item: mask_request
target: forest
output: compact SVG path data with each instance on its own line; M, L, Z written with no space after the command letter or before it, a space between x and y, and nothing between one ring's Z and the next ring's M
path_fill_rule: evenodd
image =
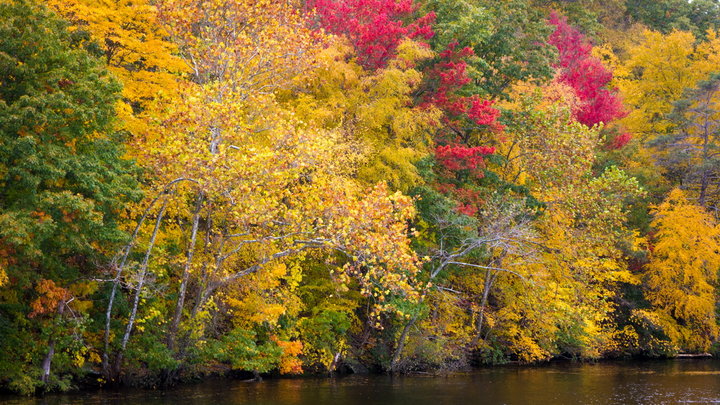
M682 354L719 353L720 189L720 1L705 0L0 0L0 390L25 394L100 386L165 386L213 375L256 377L299 374L443 372L510 363L535 364L559 359L666 358Z

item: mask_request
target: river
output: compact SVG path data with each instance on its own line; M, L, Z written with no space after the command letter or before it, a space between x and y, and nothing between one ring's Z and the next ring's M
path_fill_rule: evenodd
M487 368L445 376L413 376L393 377L381 375L353 375L336 378L299 378L267 379L259 383L220 379L215 379L196 384L190 384L163 391L128 389L117 391L99 391L47 396L43 398L0 397L0 403L18 405L43 404L75 404L208 405L212 404L309 405L352 405L533 404L635 404L720 403L720 360L669 360L665 361L620 362L604 362L593 364L556 363L540 367L507 366Z

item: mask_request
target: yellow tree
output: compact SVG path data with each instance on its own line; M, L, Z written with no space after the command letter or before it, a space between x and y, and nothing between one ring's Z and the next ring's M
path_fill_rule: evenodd
M295 3L246 0L223 1L167 0L158 3L161 18L192 72L190 81L182 85L176 99L162 102L163 115L153 126L159 140L143 149L142 159L152 171L152 199L147 201L136 234L148 233L145 252L134 261L129 253L138 239L133 239L120 256L118 275L133 282L134 290L124 332L119 340L112 374L117 374L134 328L143 318L141 306L144 288L151 279L162 279L162 272L153 260L156 245L166 230L177 229L168 236L183 251L168 260L170 287L178 292L166 330L166 345L181 360L188 347L204 335L209 313L220 302L219 293L230 299L236 282L282 259L323 248L340 254L334 277L339 284L357 283L363 294L374 300L374 312L389 310L387 296L400 295L413 299L415 295L411 282L418 262L409 245L407 223L415 212L410 198L390 191L383 182L367 188L357 184L350 175L356 171L352 149L345 146L339 133L308 125L275 101L275 93L289 87L300 74L312 68L325 37L307 27ZM154 225L142 226L144 220L154 218ZM176 344L179 336L184 344Z
M701 183L699 194L704 196L709 189L707 182L712 165L712 153L707 153L712 147L712 119L708 114L689 111L701 108L703 103L697 102L695 106L687 106L687 96L696 97L702 84L715 72L720 61L720 39L716 31L709 31L702 41L689 32L676 31L666 34L646 30L626 40L617 59L612 53L606 52L607 57L615 67L614 83L619 88L630 111L621 123L633 134L633 140L627 147L612 154L611 159L619 159L630 173L640 178L649 190L654 203L658 203L673 186L689 183ZM684 156L687 152L692 156L702 156L703 164L689 170L686 166L695 164ZM705 133L704 136L687 136L692 133ZM700 182L696 172L702 172ZM695 170L702 165L703 170Z
M600 127L590 128L573 120L573 110L577 105L572 90L555 83L542 87L523 85L516 87L514 101L502 105L523 119L509 124L497 152L506 158L497 171L504 181L524 187L544 205L541 209L532 210L522 205L530 202L498 192L479 212L480 223L456 222L446 215L447 229L438 229L441 245L452 246L454 238L461 241L457 249L448 248L432 254L423 299L432 309L429 317L420 320L421 332L411 332L417 317L413 317L401 333L393 365L400 366L399 351L406 350L405 356L428 356L430 362L463 361L463 351L476 350L485 361L502 361L506 355L524 362L543 361L559 353L585 357L599 357L612 346L614 337L613 312L615 308L613 301L622 282L636 282L626 267L620 246L632 235L625 225L624 199L640 194L638 183L618 169L612 167L599 174L594 173L597 151L603 144ZM453 226L476 230L478 237L452 234Z
M672 119L674 104L683 98L686 90L695 88L699 81L708 79L711 73L715 71L720 60L720 39L715 31L710 31L704 41L700 42L689 32L675 31L665 35L645 29L637 39L627 41L622 59L618 62L611 53L607 56L613 61L615 77L614 83L619 89L630 112L626 117L622 119L622 123L634 136L635 141L623 153L626 166L639 176L645 178L648 185L662 186L665 182L658 177L662 172L653 168L657 158L663 156L662 151L654 151L646 146L648 142L652 143L662 136L668 135L677 130L677 122ZM659 156L651 156L651 151L655 152Z
M612 317L614 306L611 299L616 293L619 282L634 282L624 263L620 246L631 234L624 224L625 214L623 200L640 193L637 182L616 168L609 168L599 175L593 173L596 152L604 142L599 135L601 128L589 128L571 120L574 98L563 86L552 84L544 88L519 86L517 101L507 106L525 118L520 125L508 126L508 141L499 148L507 162L499 171L505 179L527 187L534 196L545 204L542 213L532 225L536 236L529 241L535 246L535 253L528 257L509 255L505 260L505 264L526 278L502 277L494 292L499 306L488 315L489 327L483 334L504 342L512 353L523 361L538 361L558 352L591 357L598 357L611 342L613 332Z
M78 33L85 32L89 34L88 42L93 44L91 48L96 47L105 60L109 68L123 84L122 99L118 104L117 109L122 127L136 137L130 144L142 149L146 137L153 138L148 127L148 119L158 112L154 110L154 102L161 97L171 97L176 93L178 76L188 71L188 67L183 60L177 57L177 45L167 40L168 34L160 23L157 8L147 0L48 0L46 4L72 23L72 29Z
M678 189L674 189L661 204L653 210L655 218L651 224L655 231L650 242L650 261L645 267L644 279L645 283L645 296L660 319L660 323L673 344L681 351L706 352L718 336L718 327L715 314L716 306L715 286L720 268L720 230L712 216L700 206L690 203L684 193Z
M627 51L627 59L619 64L615 72L615 82L622 94L626 105L631 108L629 114L622 121L632 133L636 134L645 140L651 139L670 130L672 125L667 116L673 109L672 103L681 97L685 89L694 87L697 81L709 73L705 64L700 63L699 56L695 46L695 37L689 32L675 31L666 35L657 32L645 30L638 43L631 45Z
M373 184L380 180L388 182L392 188L407 191L422 182L414 164L429 154L431 145L430 134L434 124L440 117L440 112L430 107L413 106L414 93L418 91L422 81L422 74L418 69L418 65L432 56L432 51L416 42L407 40L398 45L396 56L383 68L371 71L365 70L350 58L352 49L343 38L332 37L329 47L318 55L319 67L298 81L299 91L281 93L281 100L303 120L318 127L340 131L362 155L358 170L357 177L366 184Z

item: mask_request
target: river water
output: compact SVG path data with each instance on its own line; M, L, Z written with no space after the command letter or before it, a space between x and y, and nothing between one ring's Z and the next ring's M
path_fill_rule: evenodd
M41 404L75 404L208 405L212 404L311 405L357 405L526 404L667 404L689 403L702 404L720 403L720 360L669 360L665 361L620 362L603 362L595 364L554 364L537 367L508 366L488 368L446 376L413 376L393 377L381 375L354 375L337 378L307 378L267 379L259 383L217 379L161 391L140 390L102 391L47 396L43 398L0 397L0 403L18 405Z

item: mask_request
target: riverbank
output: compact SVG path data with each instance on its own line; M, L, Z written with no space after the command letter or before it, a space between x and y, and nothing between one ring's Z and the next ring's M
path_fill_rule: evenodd
M702 403L720 402L720 361L713 359L668 359L664 360L611 360L591 363L553 362L539 366L523 366L511 365L481 368L439 376L419 375L390 376L386 375L351 375L331 378L312 376L285 378L267 378L257 384L241 380L213 377L194 384L185 384L165 390L146 390L134 388L106 389L65 394L50 394L40 398L31 398L0 396L0 403L11 405L41 404L46 405L65 404L69 405L141 403L145 405L187 404L198 405L220 404L307 405L342 404L429 405L467 403L544 404L608 404L612 403L635 404L645 403L662 404L678 403L690 399Z
M717 369L717 373L720 374L720 360L708 353L698 354L679 354L671 358L655 358L641 357L620 359L614 358L583 360L557 358L547 362L528 364L512 361L502 364L481 366L450 370L421 370L393 375L386 373L371 372L357 373L351 372L349 368L342 368L345 372L327 373L307 373L299 375L281 375L277 373L264 373L257 375L251 372L233 370L229 368L220 368L204 374L182 375L172 384L164 385L157 383L142 384L137 379L135 384L104 384L98 374L89 374L79 381L74 389L64 392L39 393L34 396L23 396L8 392L0 392L0 404L9 401L19 401L24 404L23 399L72 398L98 395L132 393L137 396L143 393L167 393L188 391L197 386L227 386L241 384L255 384L264 383L277 384L282 381L292 381L323 380L334 381L350 378L365 378L369 379L382 378L400 379L409 378L451 378L459 376L509 371L524 372L531 370L573 370L587 366L644 368L648 367L655 369L659 365L673 364L682 368L687 365L694 367L709 365Z

